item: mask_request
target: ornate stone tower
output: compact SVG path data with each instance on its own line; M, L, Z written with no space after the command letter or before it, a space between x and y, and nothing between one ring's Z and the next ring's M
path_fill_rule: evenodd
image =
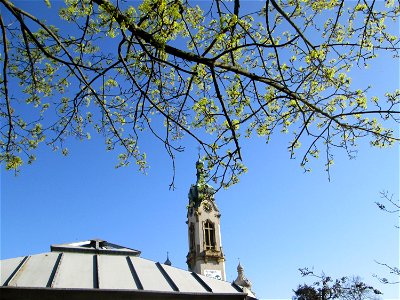
M224 255L222 251L222 247L220 231L220 219L221 215L214 201L214 196L215 192L214 188L205 182L204 173L204 163L200 160L196 161L197 176L197 182L191 186L189 193L189 202L187 215L189 250L187 258L188 269L196 273L226 281L225 270Z

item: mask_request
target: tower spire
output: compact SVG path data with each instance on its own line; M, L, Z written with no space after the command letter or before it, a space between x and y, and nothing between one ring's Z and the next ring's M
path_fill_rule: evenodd
M198 151L198 160L200 160L200 153L201 149L200 145L197 147Z

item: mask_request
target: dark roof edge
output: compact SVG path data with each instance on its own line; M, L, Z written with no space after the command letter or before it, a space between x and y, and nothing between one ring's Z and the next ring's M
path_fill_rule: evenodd
M21 299L42 300L52 300L56 299L61 300L98 300L101 294L101 300L113 300L117 299L122 300L139 299L160 300L164 299L171 300L193 299L200 300L213 299L228 300L241 299L245 300L254 298L248 297L246 293L204 293L182 292L172 292L156 291L136 290L86 289L47 288L17 287L2 286L0 289L0 299Z

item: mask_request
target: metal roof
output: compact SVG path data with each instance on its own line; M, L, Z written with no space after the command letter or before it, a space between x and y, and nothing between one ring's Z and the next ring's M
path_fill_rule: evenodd
M1 287L60 289L79 289L147 291L165 293L214 294L243 296L245 300L246 295L240 287L235 284L218 280L139 257L140 251L135 250L109 243L102 240L92 240L83 242L51 246L51 252L3 260L1 262Z

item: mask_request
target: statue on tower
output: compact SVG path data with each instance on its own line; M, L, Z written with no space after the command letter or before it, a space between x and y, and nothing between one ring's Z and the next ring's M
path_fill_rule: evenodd
M191 185L188 196L189 200L189 207L197 207L202 204L203 200L208 200L214 202L214 198L215 190L212 186L206 183L205 176L204 165L203 161L199 159L196 163L196 170L197 170L196 174L197 180L195 184ZM217 210L214 203L215 209Z

